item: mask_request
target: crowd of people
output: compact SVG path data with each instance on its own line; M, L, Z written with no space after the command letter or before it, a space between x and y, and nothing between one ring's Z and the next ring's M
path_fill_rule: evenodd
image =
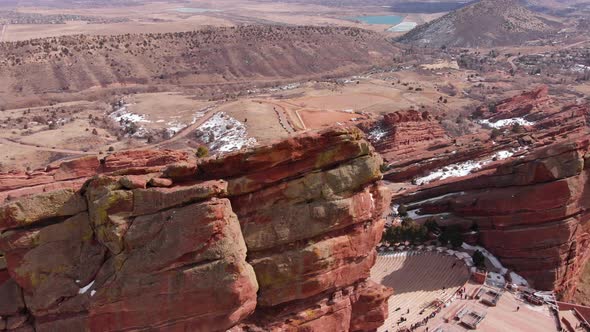
M446 304L442 302L436 303L436 308L431 314L424 318L420 321L413 324L409 327L403 327L396 330L392 328L392 331L401 332L412 332L416 330L420 327L427 325L430 319L434 318L439 313L440 313L443 308ZM462 287L454 294L461 299L467 298L466 291L466 287ZM397 326L407 321L407 319L402 316L397 322ZM424 313L425 309L420 311L420 315ZM426 327L425 331L428 332L430 328ZM410 314L409 308L406 312L406 314ZM384 331L389 332L389 330Z

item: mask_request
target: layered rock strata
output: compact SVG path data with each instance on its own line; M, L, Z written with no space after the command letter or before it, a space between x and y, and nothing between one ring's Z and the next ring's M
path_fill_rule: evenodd
M182 151L132 151L112 155L102 160L85 158L51 166L42 171L0 175L1 200L0 215L0 289L0 327L9 331L126 331L130 330L193 331L373 331L382 324L386 315L386 301L393 291L367 280L376 255L375 246L380 240L390 199L389 191L380 183L382 161L358 129L342 128L316 133L308 133L273 144L210 159L196 160Z
M374 145L383 153L389 169L385 177L393 181L398 189L394 198L394 204L407 204L411 218L422 222L431 219L443 226L455 224L461 225L469 238L473 238L499 258L503 264L527 278L537 289L556 290L563 299L570 299L575 290L581 269L589 258L590 218L590 105L559 105L549 97L545 86L499 102L493 108L486 106L480 109L478 122L495 126L500 132L496 137L480 136L474 141L468 136L455 138L443 144L433 142L405 155L402 161L387 148L398 138L386 136L381 143Z

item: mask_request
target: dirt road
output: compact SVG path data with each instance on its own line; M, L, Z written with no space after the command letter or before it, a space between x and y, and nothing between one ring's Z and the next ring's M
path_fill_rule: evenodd
M210 110L206 112L204 116L200 118L193 124L183 129L171 138L167 140L154 144L149 145L139 148L143 150L157 148L161 147L164 145L172 143L177 141L185 137L191 133L207 121L214 115L217 113L216 106L212 106Z
M41 151L61 153L67 154L80 155L91 155L98 154L98 151L83 151L64 149L55 148L39 146L20 142L13 141L5 138L0 138L0 145L14 146L19 148L23 148L37 151Z
M4 36L6 32L7 26L7 24L4 24L0 29L0 41L1 43L4 39Z

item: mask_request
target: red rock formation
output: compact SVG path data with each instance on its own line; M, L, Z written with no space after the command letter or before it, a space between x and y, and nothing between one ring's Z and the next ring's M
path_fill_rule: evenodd
M584 161L584 155L590 151L588 139L574 143L561 143L530 153L526 156L498 164L489 169L468 176L431 184L418 190L412 196L401 198L411 209L425 215L444 215L445 222L462 221L468 229L472 222L478 225L481 244L496 255L507 266L515 270L541 289L555 289L566 297L575 289L575 281L579 274L580 268L590 254L588 249L590 218L590 171Z
M380 153L395 155L397 159L404 159L406 155L410 155L416 152L425 150L426 146L441 144L449 144L450 139L438 122L431 118L427 111L419 112L415 110L409 110L385 114L382 120L374 124L368 124L365 130L369 132L369 137L374 145ZM385 139L377 139L378 136L385 137Z
M43 169L30 172L20 172L0 173L0 204L19 197L66 188L77 189L90 177L96 174L108 172L121 171L127 174L158 172L168 164L186 161L190 159L186 152L165 150L160 151L139 150L114 153L101 160L93 156L52 164Z
M49 167L45 171L22 175L4 175L1 181L4 204L0 205L0 250L5 256L0 261L0 324L7 324L9 331L114 331L143 329L205 331L245 330L276 331L373 331L383 323L391 290L367 281L384 225L382 216L389 207L390 193L379 183L381 160L358 130L346 128L297 136L281 142L228 155L219 159L193 160L186 153L171 151L137 151L111 155L103 160L87 158Z
M468 142L468 137L458 137L455 144L442 148L435 143L417 145L417 150L406 154L403 161L399 161L391 150L383 147L395 143L395 138L385 137L382 144L374 144L391 166L386 178L399 183L395 186L400 189L394 198L394 202L407 204L412 213L419 221L434 218L441 224L461 224L468 231L473 223L478 225L480 243L500 258L504 265L518 272L540 289L555 290L568 300L574 291L581 268L590 256L588 248L590 237L590 169L588 164L590 153L590 105L572 105L561 107L548 96L546 86L534 90L498 103L495 112L490 112L487 106L481 109L481 117L493 122L502 119L522 117L531 122L531 126L515 131L509 126L503 129L503 134L493 140L489 138ZM416 185L416 179L447 167L447 174L458 168L466 161L478 161L482 163L466 175L435 179L423 185ZM491 158L501 150L505 155L514 154L509 158Z
M495 122L502 119L506 119L518 117L527 117L530 115L537 113L545 113L553 102L548 93L548 86L543 85L534 89L499 102L494 105L495 107L491 108L487 105L482 106L477 110L483 114L479 117Z

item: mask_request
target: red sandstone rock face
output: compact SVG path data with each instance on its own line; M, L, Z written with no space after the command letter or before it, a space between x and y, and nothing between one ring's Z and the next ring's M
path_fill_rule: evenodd
M139 150L115 153L101 160L96 157L86 157L69 161L55 163L50 165L43 170L37 170L30 172L20 172L0 173L0 204L10 200L25 196L62 189L72 189L76 190L90 177L97 174L117 171L122 174L137 174L142 175L159 172L170 163L188 162L191 158L187 152L166 150L156 151Z
M504 134L493 141L488 138L472 141L465 137L456 137L456 142L446 146L427 141L416 145L418 150L404 154L403 161L388 146L395 146L396 137L387 136L377 147L390 167L386 178L400 184L393 201L406 204L419 221L433 218L442 224L461 224L467 232L473 223L479 226L479 242L500 258L504 265L513 269L528 279L536 288L557 290L566 300L572 296L582 267L590 256L589 244L590 236L590 171L588 155L590 150L590 105L557 106L548 95L545 86L498 103L494 114L486 107L482 108L482 118L492 121L522 117L534 124L518 132L512 132L510 126L504 129ZM488 160L483 166L466 175L435 180L422 186L410 183L415 179L446 167L451 171L459 162ZM498 151L512 152L513 156L506 159L492 160L491 156Z
M495 112L491 112L487 105L480 107L479 110L483 113L482 118L487 119L493 122L498 120L519 117L527 117L536 113L545 113L549 108L552 103L552 101L548 93L548 86L543 85L534 89L499 102L495 106Z
M473 222L479 226L481 243L501 259L504 264L531 280L537 288L562 290L565 296L575 289L575 279L588 254L588 223L590 219L588 208L590 201L590 173L583 165L582 156L589 149L587 140L577 144L564 143L500 165L494 169L422 188L412 196L400 199L421 215L444 214L447 223L454 219L466 223L466 229Z
M169 151L142 151L111 155L101 162L94 158L86 158L48 167L45 171L27 175L5 174L0 180L4 204L0 205L0 275L0 324L7 324L9 331L113 331L145 329L196 331L256 330L263 331L372 331L383 323L391 290L367 281L384 225L382 217L389 207L390 194L380 183L382 161L357 129L337 129L318 133L309 133L266 147L260 147L232 154L220 159L201 160L198 164L185 153Z
M439 123L432 118L427 111L421 112L414 110L409 110L386 114L381 121L374 124L367 124L363 126L376 149L383 155L395 156L395 159L399 161L406 159L407 156L411 156L418 152L425 158L428 158L428 154L427 147L440 145L447 146L451 145L451 140Z

